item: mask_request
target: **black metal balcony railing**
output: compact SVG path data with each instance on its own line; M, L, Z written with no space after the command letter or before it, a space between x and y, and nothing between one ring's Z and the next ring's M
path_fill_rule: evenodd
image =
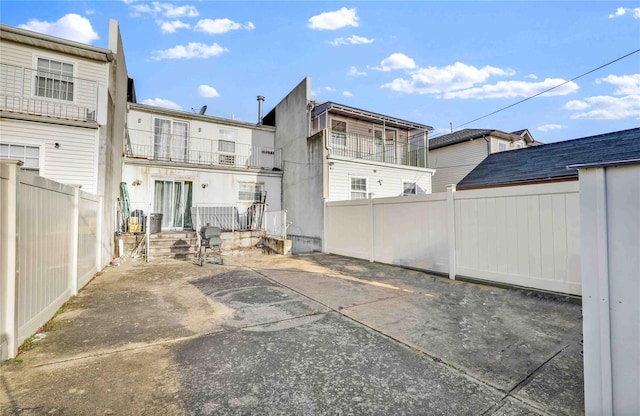
M176 134L154 134L153 132L130 129L126 153L127 157L163 161L203 165L209 165L245 168L282 169L282 154L281 149L249 145L226 140L207 139L190 137Z
M43 116L78 121L96 121L96 115L98 92L98 83L94 81L4 64L0 64L0 111Z
M387 140L380 138L346 132L341 132L327 129L327 141L331 156L332 155L364 160L383 162L392 164L416 167L426 167L426 150L423 144L422 135L409 138L409 143Z

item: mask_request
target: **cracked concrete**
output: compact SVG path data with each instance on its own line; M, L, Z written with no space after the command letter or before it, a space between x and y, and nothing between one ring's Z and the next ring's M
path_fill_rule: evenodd
M189 262L131 263L109 268L94 279L56 319L51 332L16 361L0 366L0 413L10 415L79 414L168 414L291 414L322 415L326 414L559 415L583 414L582 358L580 354L581 308L561 298L458 282L412 270L329 255L292 256L266 256L248 250L243 256L227 256L224 265L198 266Z

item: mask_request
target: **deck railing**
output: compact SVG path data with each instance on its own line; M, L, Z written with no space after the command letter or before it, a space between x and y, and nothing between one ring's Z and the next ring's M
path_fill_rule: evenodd
M94 81L16 66L0 64L0 111L43 116L78 121L96 121L96 116L98 93L98 83Z
M402 142L347 132L341 132L327 129L327 141L331 155L340 156L356 159L375 161L407 166L420 167L426 167L426 150L423 143L422 135L410 137L408 142Z
M246 168L282 169L282 150L269 147L256 146L224 140L198 138L177 134L155 134L149 131L136 130L130 129L128 143L126 147L127 157L203 165L211 165Z

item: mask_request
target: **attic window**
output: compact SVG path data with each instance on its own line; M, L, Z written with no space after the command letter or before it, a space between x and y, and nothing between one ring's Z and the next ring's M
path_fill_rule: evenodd
M500 142L498 146L498 151L501 152L505 151L507 150L506 143L502 142Z

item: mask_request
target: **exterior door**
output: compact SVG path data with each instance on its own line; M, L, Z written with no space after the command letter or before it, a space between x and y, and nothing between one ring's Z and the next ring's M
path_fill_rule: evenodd
M154 213L162 213L162 229L171 230L191 229L192 225L191 216L192 194L192 182L186 181L156 180L154 192Z

